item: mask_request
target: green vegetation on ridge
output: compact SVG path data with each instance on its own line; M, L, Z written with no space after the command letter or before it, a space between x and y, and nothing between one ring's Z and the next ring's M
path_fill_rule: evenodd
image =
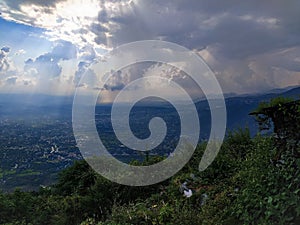
M0 193L0 224L81 224L102 225L147 224L151 225L166 224L229 224L300 224L300 159L297 154L299 150L299 132L286 132L300 126L299 117L300 111L295 109L299 106L299 102L289 102L272 105L266 105L255 112L255 116L269 116L270 129L274 129L272 135L258 135L252 138L248 129L242 129L234 131L228 134L216 159L204 172L198 172L198 166L205 147L205 143L199 145L189 163L178 173L170 179L159 184L145 187L131 187L119 185L109 181L94 172L85 161L78 161L72 166L61 172L57 184L51 187L42 188L39 192L22 192L18 190L10 194ZM276 130L277 122L268 113L268 108L278 115L283 111L285 116L283 120L278 120L282 129ZM191 197L185 197L180 189L184 183L193 193ZM144 164L156 163L160 158L150 157ZM289 106L295 104L296 108Z

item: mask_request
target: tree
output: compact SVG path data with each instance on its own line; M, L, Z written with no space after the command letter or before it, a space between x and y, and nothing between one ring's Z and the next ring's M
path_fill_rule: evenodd
M261 103L256 111L249 114L253 115L258 123L261 131L264 130L268 130L273 129L276 145L278 150L275 159L278 160L280 159L281 155L285 149L289 151L294 157L299 158L300 156L299 150L300 146L300 100L294 100L280 97L273 99L268 103Z
M82 195L86 194L95 183L97 175L96 174L94 170L90 167L86 161L82 160L83 161L76 161L73 166L70 167L62 171L59 175L58 183L56 184L55 188L57 193L61 195L67 195L78 194Z

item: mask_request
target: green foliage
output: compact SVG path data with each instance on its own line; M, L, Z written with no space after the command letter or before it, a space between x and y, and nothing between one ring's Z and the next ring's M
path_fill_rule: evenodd
M300 216L299 212L300 208L299 183L299 167L297 168L293 166L296 159L292 158L286 159L285 164L280 166L279 165L275 166L270 162L270 159L274 153L272 139L257 137L255 141L256 146L250 154L248 159L244 161L243 169L237 173L233 180L235 182L241 184L241 191L238 195L234 203L230 208L231 214L238 218L241 222L249 224L286 224L291 223L296 220L296 218Z
M282 105L283 105L290 102L294 101L294 99L292 98L283 97L279 96L279 97L271 99L269 102L261 102L258 107L256 111L256 112L260 112L264 110L266 108L276 107Z
M267 103L261 104L256 111L251 113L251 115L254 115L256 119L260 126L260 130L268 130L273 127L275 145L277 149L276 155L273 160L277 161L281 159L283 153L286 154L290 154L297 158L300 158L300 100L296 100L281 98L276 98Z
M278 98L271 99L270 102L264 102L260 103L258 107L254 112L250 113L250 115L254 115L256 120L259 124L260 130L268 130L272 128L272 122L275 129L276 128L278 123L281 123L283 118L282 116L288 114L287 109L283 106L293 102L293 99L280 97L276 97ZM282 114L282 115L275 115L279 113ZM276 130L274 129L274 130L276 134Z
M69 195L74 193L83 195L95 184L96 174L89 166L86 162L82 161L76 161L73 166L65 170L64 170L60 173L58 182L55 186L57 193L64 195Z
M95 173L85 161L76 162L60 174L57 184L51 187L43 188L37 193L23 192L19 190L9 194L0 193L0 224L55 224L108 225L144 224L148 225L173 224L206 224L228 225L235 224L300 224L300 159L291 154L289 142L277 146L273 136L264 136L258 135L252 139L248 129L239 129L228 134L218 155L212 164L203 172L198 172L198 166L207 143L200 144L196 149L191 160L183 169L170 179L162 183L146 187L130 187L116 184ZM178 189L184 181L194 194L188 199ZM162 157L149 157L146 162L142 163L135 161L132 165L149 165L162 160ZM280 149L282 153L280 159L275 164L273 160ZM267 106L274 106L282 103L283 100L275 100Z

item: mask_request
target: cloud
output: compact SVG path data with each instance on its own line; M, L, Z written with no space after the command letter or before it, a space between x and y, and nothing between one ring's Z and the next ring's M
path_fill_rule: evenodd
M55 44L55 46L52 51L49 55L55 60L59 61L60 60L67 60L71 59L76 58L77 54L77 48L70 42L61 40Z
M110 79L104 84L104 89L106 90L113 91L117 91L122 90L125 86L124 78L121 71L119 71L113 72L112 70L112 75Z
M4 1L7 5L8 6L13 9L20 9L20 6L23 5L37 5L47 7L54 7L56 3L63 1L66 1L64 0L46 0L48 1L40 0L16 0L12 1L8 0L4 0Z
M111 13L110 8L100 12L98 18L99 23L109 24L110 37L108 42L111 46L115 46L132 41L148 39L160 39L177 43L200 52L206 49L215 61L207 61L216 74L225 92L237 92L241 93L254 92L270 89L295 82L295 76L299 75L299 62L295 60L296 55L300 55L300 49L296 47L300 46L300 16L299 12L300 6L299 1L293 0L284 5L281 1L274 1L270 8L270 2L262 1L241 2L234 0L224 2L195 0L195 1L174 1L134 1L125 8L120 7L118 14ZM291 48L297 48L292 56L285 51L279 57L277 52ZM282 79L278 79L278 67L287 81L283 82ZM91 30L100 38L103 30L99 29L99 35L95 29ZM259 58L262 61L258 67Z
M89 74L90 75L86 75L92 80L87 83L91 83L94 82L95 76L93 72L93 71L90 70L89 67L94 61L97 57L97 54L92 46L88 45L79 50L79 55L78 57L80 61L78 64L77 69L74 76L73 83L77 86L81 78L85 73Z
M21 55L26 54L26 51L23 49L18 50L15 54L17 56Z
M104 48L108 46L107 40L110 35L110 30L114 26L110 20L109 21L110 16L116 16L121 8L125 9L126 6L130 0L118 1L109 1L88 0L84 1L80 0L67 0L45 1L19 1L21 0L13 1L3 0L5 1L0 1L0 6L2 10L1 17L5 19L32 26L42 28L46 30L45 34L53 39L61 39L69 41L81 47L90 44L99 46ZM96 18L102 18L104 22L98 22ZM106 14L107 9L110 14Z
M75 73L74 79L73 81L76 86L77 86L81 78L89 69L89 67L90 63L82 61L82 63L81 61L78 65L78 68L76 72Z
M68 79L66 79L67 75L61 76L62 71L67 71L62 69L62 65L66 64L71 66L74 60L76 63L77 53L77 48L71 43L64 41L58 41L54 43L52 50L33 59L28 59L24 62L25 66L23 67L15 68L11 57L25 57L18 54L11 54L11 50L10 47L3 47L0 51L0 80L1 92L9 92L13 91L22 92L29 92L36 91L49 94L50 93L59 93L63 94L66 93L70 94L72 87Z
M276 51L267 52L255 55L242 60L235 58L228 58L224 55L214 53L218 50L211 48L204 50L199 53L213 69L225 93L226 92L250 93L273 89L276 87L283 87L297 85L300 77L299 66L297 62L297 58L300 52L300 48L294 48L280 49Z
M14 76L15 77L10 77L5 80L5 83L8 85L15 85L17 81L18 77Z
M10 52L10 48L8 47L4 47L0 50L5 53L9 53Z
M110 92L117 92L121 90L126 86L136 79L155 76L157 77L157 82L150 84L146 82L141 85L132 87L130 91L141 91L151 89L155 89L161 92L164 88L166 91L169 87L171 81L178 83L182 87L190 94L194 97L198 94L202 94L194 81L185 73L179 69L164 63L148 62L140 62L142 63L133 64L119 70L118 71L112 70L103 76L99 75L101 81L99 84L98 90L103 90L107 91L112 94L114 94ZM165 78L164 81L158 77Z
M46 29L45 36L53 40L63 39L69 41L55 47L52 52L44 54L34 60L27 60L26 65L26 71L50 77L56 77L60 75L61 69L59 62L73 58L76 51L65 52L66 49L72 49L70 42L80 49L78 53L79 61L73 81L76 86L83 73L90 72L89 67L97 56L94 48L110 49L125 43L140 40L151 39L171 41L196 51L203 57L216 74L225 92L251 92L264 90L288 84L294 82L300 71L298 58L300 54L300 2L296 0L285 2L278 0L269 1L265 0L242 1L236 0L221 1L217 0L163 0L123 0L103 1L89 0L85 1L77 0L59 0L45 1L37 0L13 1L5 0L0 3L3 18L25 24ZM140 75L141 69L134 71L131 67L131 72L122 71L122 73L114 77L106 86L107 90L117 90ZM170 77L186 87L192 88L191 82L176 75L170 70L166 70ZM6 56L0 56L0 68L7 68ZM286 80L279 78L280 72ZM1 50L1 55L7 54ZM132 75L135 71L140 74ZM91 73L91 80L95 79Z
M131 82L137 79L144 77L146 72L152 67L154 63L152 62L141 62L143 63L138 63L130 65L117 71L113 70L112 70L103 76L100 76L100 83L103 87L105 90L114 92L115 91L119 91L121 90L127 85Z
M3 85L13 85L16 83L17 77L17 71L14 65L9 56L9 55L11 51L10 47L6 46L5 46L1 48L0 53L0 85L2 90Z
M99 45L109 47L114 47L121 44L133 41L147 39L162 39L172 41L193 49L209 45L218 45L223 54L229 57L244 57L281 47L299 44L300 25L299 6L298 0L292 0L287 4L279 0L273 0L270 8L270 2L265 0L261 1L242 2L235 0L229 0L221 3L215 0L208 2L204 0L192 0L188 2L181 0L152 1L140 0L131 0L99 1L90 0L83 2L78 0L50 1L7 1L3 7L5 12L3 16L17 21L48 29L48 33L58 38L68 40L81 46L89 44L95 47ZM19 16L13 15L12 18L7 15L11 9L18 10Z
M88 45L84 47L79 50L79 56L80 60L83 60L88 62L92 62L97 56L97 54L94 48L93 47L93 46Z
M60 61L69 60L77 57L77 50L75 46L69 42L65 41L60 41L55 44L55 45L51 52L41 55L34 60L33 59L29 59L25 61L25 71L34 76L37 76L41 78L54 78L60 76L61 72L62 72L62 68L59 64Z
M0 72L4 72L9 70L10 68L11 70L11 63L8 58L8 55L10 51L10 48L6 46L4 47L2 47L0 51Z
M38 76L50 78L58 77L61 73L62 69L61 66L58 65L57 61L55 61L47 54L39 56L34 62L32 59L28 59L25 63L25 71L29 71L29 70L33 71L34 70L36 71L36 75Z
M300 35L300 30L296 24L287 32L286 25L290 23L291 19L289 15L282 12L291 11L290 7L299 7L298 1L293 1L288 5L284 5L277 3L277 10L272 10L274 6L268 8L264 7L264 10L257 10L257 5L265 5L257 1L252 1L256 3L240 3L236 1L228 1L221 3L214 1L211 3L201 1L189 1L189 3L178 1L135 1L124 9L120 7L118 15L113 14L108 10L110 29L111 36L109 41L113 46L132 41L147 39L161 39L178 43L192 49L198 48L204 46L218 45L220 52L227 57L247 57L262 52L293 45L298 45L300 40L295 38L295 34ZM300 21L299 14L296 14L294 9L292 19ZM99 23L108 21L107 17L102 21L103 17L98 17ZM102 34L101 29L99 31L99 38Z

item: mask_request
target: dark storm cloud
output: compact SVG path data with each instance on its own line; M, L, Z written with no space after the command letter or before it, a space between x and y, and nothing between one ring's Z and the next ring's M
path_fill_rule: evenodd
M256 0L249 2L234 0L225 1L213 0L212 1L196 0L185 1L185 0L157 1L138 1L134 2L125 9L120 6L119 14L114 14L109 11L101 10L98 17L99 23L115 23L118 25L110 28L112 46L138 40L151 39L163 39L168 41L172 41L193 49L209 45L217 45L221 53L228 57L238 58L245 57L276 49L298 45L300 41L300 4L298 0L293 0L286 2L277 0L273 1L260 1ZM105 38L103 34L103 27L92 25L91 30L98 36L97 43L105 43Z
M112 74L109 80L104 85L104 89L106 90L113 91L117 91L122 90L125 86L122 75L122 72L120 71L115 71L117 72L112 71Z
M281 86L283 81L278 78L276 68L286 70L282 76L293 83L297 76L289 72L299 72L299 60L295 60L300 54L300 28L300 1L296 0L287 1L275 0L271 1L263 0L244 1L236 0L221 1L217 0L168 0L164 1L156 0L151 1L142 0L134 1L126 8L120 7L118 14L111 13L108 9L99 13L98 22L110 25L110 38L109 43L111 47L133 41L151 39L159 39L174 42L190 49L203 50L210 55L206 60L215 72L226 92L236 91L241 92L247 92L258 91ZM101 39L102 32L100 28L92 31ZM277 54L288 49L295 49L293 55L285 53Z
M251 20L245 20L238 18L230 16L226 16L222 21L211 30L202 40L204 45L211 45L216 44L219 49L219 53L224 55L230 58L245 58L249 56L262 53L286 46L290 44L285 42L285 36L280 29L270 29L263 24L260 24L255 21Z

